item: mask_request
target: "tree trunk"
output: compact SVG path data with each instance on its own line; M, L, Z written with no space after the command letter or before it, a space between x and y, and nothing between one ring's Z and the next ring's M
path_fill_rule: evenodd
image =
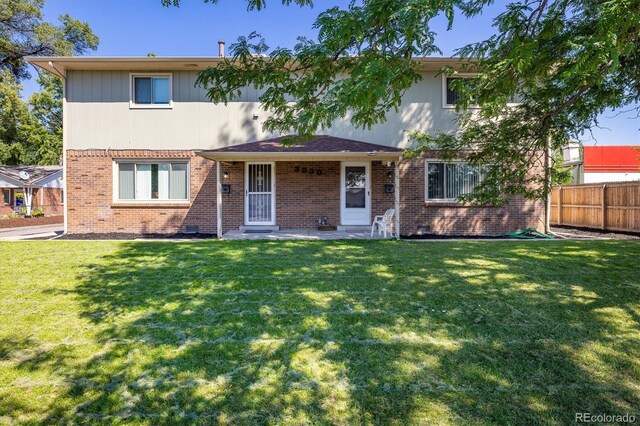
M550 143L549 136L547 136L546 139L544 161L544 192L545 210L544 233L547 234L550 232L550 224L551 202L551 162Z

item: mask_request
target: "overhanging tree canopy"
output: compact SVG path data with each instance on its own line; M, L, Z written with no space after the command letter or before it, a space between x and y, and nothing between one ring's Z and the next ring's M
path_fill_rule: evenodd
M485 41L460 48L457 53L464 59L475 59L474 69L479 77L456 87L461 94L458 104L460 130L452 134L413 133L416 145L412 155L438 148L446 158L471 150L467 160L488 167L487 179L466 199L473 202L498 204L506 201L509 194L518 194L530 198L546 197L549 189L549 174L530 173L546 165L544 157L548 151L557 149L568 140L597 125L597 118L607 108L637 108L640 97L640 0L514 0L506 5L506 12L494 18L497 34ZM296 134L304 138L348 115L356 126L367 127L385 120L387 113L399 107L403 93L421 78L412 61L416 57L439 53L429 20L444 13L452 26L455 11L470 19L477 15L493 0L364 0L360 3L350 2L346 8L331 8L319 14L314 26L318 31L318 41L301 38L293 49L282 48L270 49L257 33L242 37L232 47L233 56L217 67L201 72L198 79L213 102L227 102L239 96L244 87L251 86L265 89L259 100L272 113L263 126L269 131ZM248 8L258 10L266 6L265 0L248 0ZM311 1L283 0L284 4L310 5ZM177 5L180 0L164 0L165 4ZM519 105L508 105L515 98Z
M62 86L60 81L53 76L44 74L38 76L38 82L42 90L33 94L28 103L24 102L20 95L22 80L30 77L28 66L24 60L24 56L70 56L97 49L98 38L91 30L88 24L74 19L67 15L60 16L57 24L43 21L42 10L45 0L0 0L0 164L58 164L62 149Z

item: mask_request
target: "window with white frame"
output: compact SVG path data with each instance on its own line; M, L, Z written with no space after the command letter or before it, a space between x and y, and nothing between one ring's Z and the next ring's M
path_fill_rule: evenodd
M453 108L460 98L460 91L454 88L455 85L452 83L458 80L469 80L474 78L475 74L462 74L464 75L448 76L443 75L443 106L447 108Z
M131 75L131 103L133 106L146 107L167 107L171 106L172 98L172 81L171 74L147 74L143 75Z
M11 204L11 194L10 189L5 189L7 188L3 189L3 201L5 205L7 205Z
M117 162L115 168L116 177L114 191L116 200L121 201L188 201L189 175L188 162Z
M446 162L435 160L427 160L425 181L427 201L454 201L463 195L471 193L474 189L484 178L486 174L486 168L483 166L471 165L463 161Z

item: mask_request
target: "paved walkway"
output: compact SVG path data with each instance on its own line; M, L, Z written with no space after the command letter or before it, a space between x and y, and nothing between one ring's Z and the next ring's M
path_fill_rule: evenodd
M272 231L268 233L247 233L237 230L233 230L228 232L223 235L223 240L323 240L346 239L371 239L370 235L370 231L322 231L302 229L298 230L288 230ZM378 238L376 233L373 238Z
M63 224L53 224L49 225L45 225L13 228L0 229L0 241L9 241L24 240L38 238L51 238L63 233Z

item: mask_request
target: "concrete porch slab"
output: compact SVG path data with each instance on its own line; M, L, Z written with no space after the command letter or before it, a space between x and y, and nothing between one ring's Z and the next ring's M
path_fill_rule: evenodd
M247 234L239 230L233 230L223 234L222 240L324 240L347 239L371 239L370 235L370 231L357 230L351 231L323 231L302 229L294 230L285 230L273 231L269 233ZM374 234L373 239L381 238Z
M238 229L242 232L249 230L249 231L253 230L262 231L266 230L271 231L279 231L280 227L276 225L275 226L265 225L241 225Z

